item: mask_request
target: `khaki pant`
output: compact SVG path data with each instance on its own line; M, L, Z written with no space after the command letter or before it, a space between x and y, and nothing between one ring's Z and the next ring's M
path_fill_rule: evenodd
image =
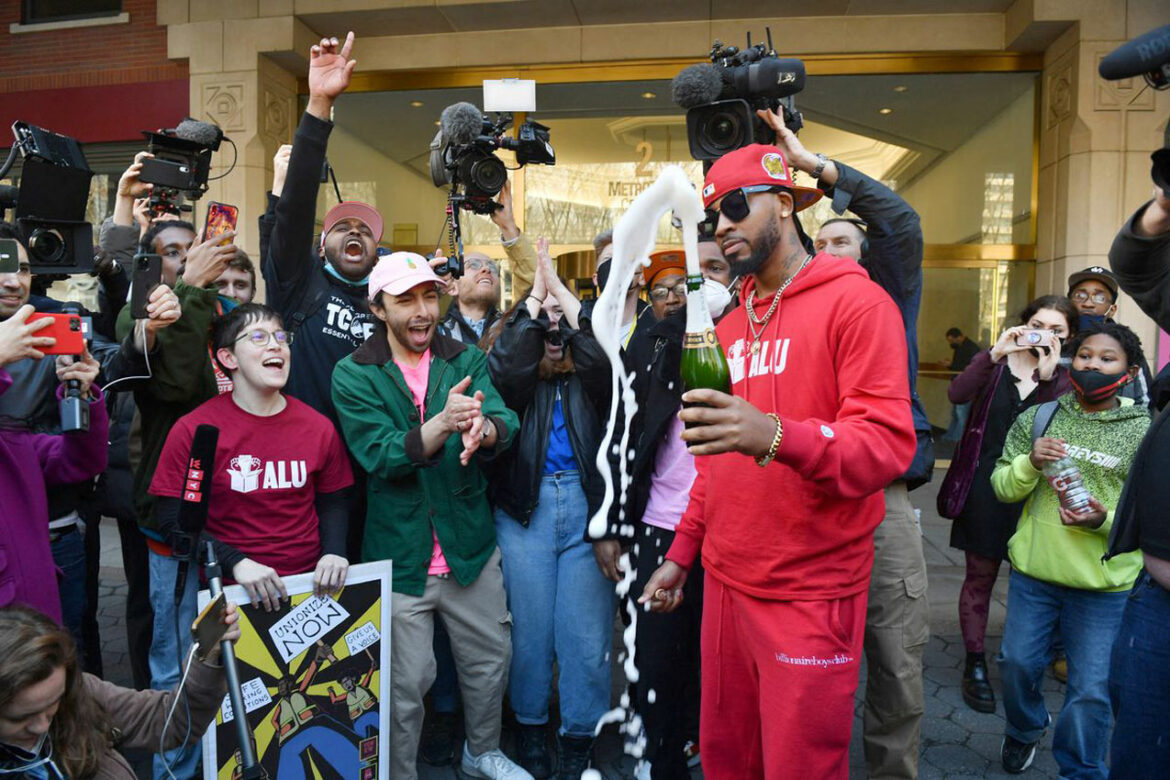
M929 609L926 594L927 580L921 535L904 481L897 481L885 489L886 513L875 533L875 557L869 593L864 642L867 670L863 743L869 778L917 778L921 720L924 712L923 655L929 636Z
M499 747L501 710L511 655L511 617L507 609L499 553L497 548L487 562L479 577L466 588L452 578L429 576L422 597L394 593L392 602L391 703L391 757L390 776L396 780L416 780L416 760L424 716L423 698L437 675L433 646L434 614L441 615L449 635L463 699L466 737L471 754L478 755Z

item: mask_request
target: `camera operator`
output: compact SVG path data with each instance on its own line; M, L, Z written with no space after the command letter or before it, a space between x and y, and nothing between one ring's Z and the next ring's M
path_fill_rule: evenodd
M1110 689L1115 724L1110 751L1112 777L1157 777L1170 763L1170 722L1164 716L1170 704L1170 671L1163 660L1170 649L1170 519L1165 510L1168 499L1165 476L1170 468L1170 428L1165 410L1167 370L1163 369L1152 387L1151 406L1161 409L1138 451L1115 514L1107 557L1141 549L1145 566L1128 598L1111 660ZM1157 186L1150 201L1138 209L1118 232L1109 253L1110 264L1122 288L1164 330L1170 329L1170 187Z
M472 344L476 344L500 317L498 305L500 299L501 277L498 264L482 252L469 252L464 255L464 273L459 279L453 280L448 276L441 276L452 299L440 327L442 332L455 340ZM499 207L489 217L501 230L501 241L510 259L513 272L513 290L527 289L532 285L536 260L536 254L529 239L517 228L512 209L511 181L504 183L499 195Z
M57 565L66 573L62 581L61 602L65 623L83 648L82 618L86 608L84 529L80 512L90 503L93 483L88 479L76 484L57 487L48 494L51 539ZM49 433L61 432L61 416L56 392L58 383L52 362L23 359L10 364L7 369L13 380L13 387L0 398L0 419L6 427ZM17 272L0 274L0 322L13 316L21 306L31 302L40 312L60 312L61 302L42 297L31 300L31 288L34 281L25 244L15 227L7 223L0 223L0 237L16 239L21 266ZM118 345L95 333L88 349L102 368L102 382L111 382L121 377L139 375L144 371L141 352L130 339ZM156 292L156 306L162 306L168 291L160 290ZM87 661L91 668L98 669L99 657Z
M903 199L881 183L848 166L807 150L776 113L761 111L757 113L776 133L776 143L796 169L813 176L838 215L849 209L864 221L865 227L847 219L828 220L814 239L816 251L857 260L876 283L886 290L901 312L908 352L908 377L917 448L909 471L885 488L885 515L874 534L874 561L869 590L864 647L868 667L863 740L869 778L917 777L921 719L924 712L923 655L929 636L929 609L925 593L927 582L921 535L908 491L930 480L934 460L929 422L914 385L918 367L916 325L922 290L923 237L918 215Z
M313 231L320 175L324 163L328 139L333 127L331 113L334 102L347 87L356 61L349 58L354 41L350 32L343 43L334 38L325 38L311 48L308 78L309 100L294 139L281 192L275 207L275 221L261 269L267 283L268 303L279 312L295 336L292 347L292 370L286 392L338 423L330 395L330 378L335 364L362 344L374 332L373 319L366 301L367 280L376 259L384 221L372 205L351 201L340 203L326 214L320 239L314 243Z

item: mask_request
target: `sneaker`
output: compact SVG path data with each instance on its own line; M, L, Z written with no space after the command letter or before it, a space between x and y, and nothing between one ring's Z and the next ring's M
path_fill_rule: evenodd
M1019 774L1025 771L1031 764L1034 758L1038 742L1026 743L1017 740L1009 736L1005 735L1001 750L1001 759L1004 770L1011 774Z
M440 767L451 765L455 761L456 751L456 715L452 713L431 712L425 717L420 753L423 760L431 766Z
M688 768L694 768L700 766L701 761L699 745L696 741L688 740L684 746L684 755Z
M476 756L470 753L466 741L463 748L461 767L462 774L467 777L494 780L534 780L531 774L513 762L498 748Z

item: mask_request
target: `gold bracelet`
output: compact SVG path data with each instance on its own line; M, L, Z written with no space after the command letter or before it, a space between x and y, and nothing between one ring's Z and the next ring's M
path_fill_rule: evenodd
M762 468L765 467L773 461L783 438L783 426L779 416L773 413L768 413L767 416L776 422L776 426L775 433L769 449L766 455L755 458L756 464Z

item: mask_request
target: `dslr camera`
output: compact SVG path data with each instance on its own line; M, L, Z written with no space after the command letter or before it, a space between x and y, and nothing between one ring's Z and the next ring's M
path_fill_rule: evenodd
M0 178L7 176L20 152L22 159L19 187L0 187L0 218L7 209L14 209L16 226L28 248L31 271L35 274L62 274L86 272L93 268L93 228L85 219L90 183L93 173L89 168L80 145L76 140L18 120L12 127L15 139L7 159L0 168Z
M781 58L772 47L771 32L767 29L767 43L751 44L750 33L744 50L715 40L709 54L710 62L690 66L679 73L672 82L672 96L677 105L687 110L686 125L691 156L697 160L714 160L731 151L753 143L774 143L775 133L755 114L756 110L782 109L785 125L795 133L803 126L802 115L795 109L793 96L804 89L806 77L804 62L795 58Z
M507 180L507 170L503 161L493 153L502 148L514 151L519 167L530 163L555 165L555 151L549 142L550 132L548 127L529 119L518 127L516 137L504 135L514 119L511 113L497 113L494 123L470 102L450 105L442 112L439 131L431 143L430 168L432 180L436 187L451 186L452 200L459 206L478 214L489 215L499 207L492 199L498 194Z

